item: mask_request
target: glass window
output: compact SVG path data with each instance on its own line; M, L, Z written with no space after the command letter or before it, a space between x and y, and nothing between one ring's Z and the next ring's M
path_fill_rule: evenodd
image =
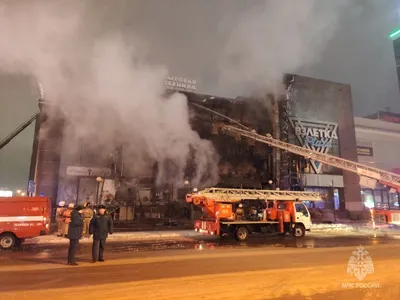
M381 191L379 190L375 190L373 191L375 202L376 203L382 203Z
M362 193L363 202L367 204L369 207L369 205L373 206L374 204L374 198L372 190L367 189L363 189L361 193Z
M306 216L308 216L308 212L307 209L304 204L300 203L296 203L295 206L296 212L298 212L302 213Z
M382 208L383 204L381 194L381 190L374 190L373 192L375 203L375 207L378 208Z
M389 193L389 208L392 209L400 209L399 204L399 198L398 193Z
M389 198L388 194L388 190L381 190L382 199L382 203L386 204L389 203L389 199L388 196Z

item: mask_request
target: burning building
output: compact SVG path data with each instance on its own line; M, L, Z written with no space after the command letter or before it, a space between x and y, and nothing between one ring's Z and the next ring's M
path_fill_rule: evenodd
M268 95L261 99L239 98L231 99L195 93L195 82L172 77L168 78L167 89L178 90L187 96L191 114L190 124L201 138L211 141L219 156L217 185L221 187L308 190L318 191L336 199L336 207L342 211L361 212L362 208L358 176L287 152L271 148L267 145L222 134L218 129L218 123L226 123L227 119L210 111L214 111L246 126L254 129L261 134L271 133L277 139L351 160L357 161L357 152L350 86L343 84L294 75L286 75L284 82L287 88L285 95L278 97ZM54 203L63 200L67 202L82 203L88 199L92 202L112 203L125 206L135 205L139 202L141 206L154 207L174 200L183 201L185 193L195 188L202 188L201 183L194 185L192 181L193 169L197 167L188 159L184 180L178 183L160 184L156 180L159 169L155 161L140 161L140 168L131 168L135 163L124 151L124 144L113 145L113 149L107 156L96 155L96 151L83 141L79 146L79 151L73 157L65 155L68 142L63 130L69 119L47 101L40 101L40 124L37 129L34 145L30 179L36 182L36 193L52 197ZM172 177L174 168L172 163L170 170ZM159 215L158 210L149 211Z

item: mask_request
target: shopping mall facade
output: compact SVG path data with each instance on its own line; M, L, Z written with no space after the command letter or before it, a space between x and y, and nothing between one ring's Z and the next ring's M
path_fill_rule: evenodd
M357 144L358 160L360 163L395 173L400 174L400 115L387 112L380 112L364 118L355 117L355 127ZM361 190L362 201L380 208L391 209L399 209L399 192L381 184L370 181L370 185L367 181Z
M400 124L391 124L384 121L358 118L354 118L351 95L351 89L349 85L294 75L287 75L284 80L287 90L286 94L279 97L268 95L262 99L240 98L232 99L201 94L196 91L196 81L177 77L169 77L165 84L168 90L181 92L187 96L189 104L194 103L212 109L256 130L260 134L272 133L274 137L284 141L350 160L363 162L387 169L396 168L395 156L400 162L392 143L400 133ZM324 207L334 207L341 212L356 215L365 211L364 201L369 201L394 203L398 194L389 194L387 188L382 186L370 187L361 187L358 175L292 154L271 148L266 145L228 136L216 130L215 123L226 121L208 111L189 105L194 112L191 124L201 137L211 140L220 157L219 168L219 186L223 187L306 190L318 191L328 196ZM46 101L41 101L39 105L41 112L40 121L37 126L30 176L36 183L36 195L42 194L51 197L54 205L59 201L81 203L89 198L94 202L109 200L127 204L127 198L132 197L132 189L141 199L142 204L152 207L174 200L183 201L183 195L190 187L190 177L185 180L185 188L157 186L155 180L157 169L154 162L149 162L149 168L142 174L120 173L126 160L122 155L112 167L109 160L95 165L81 159L85 153L74 160L66 159L64 154L68 143L64 138L63 132L67 119ZM126 189L131 192L118 192L115 183L116 169L118 176L131 183L131 187ZM390 152L394 161L386 162ZM41 134L42 128L46 128L46 134ZM114 145L118 150L121 145Z

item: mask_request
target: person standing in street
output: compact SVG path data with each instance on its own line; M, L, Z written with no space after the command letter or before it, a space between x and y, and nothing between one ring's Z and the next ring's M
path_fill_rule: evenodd
M92 257L92 262L94 263L98 261L103 263L104 259L104 252L106 240L109 234L113 234L113 222L111 216L108 214L106 214L106 209L104 205L100 205L98 208L98 212L92 219L90 223L89 232L91 234L93 234Z
M82 236L89 237L89 228L91 220L92 219L94 214L90 204L89 202L86 202L84 206L83 213L82 211L84 225L83 227Z
M63 235L66 237L68 237L69 224L71 221L71 214L74 209L74 205L75 204L71 203L67 206L69 207L63 212L64 224L64 231Z
M64 219L63 214L65 210L65 203L64 201L60 201L58 207L56 211L56 215L57 231L57 236L63 236L64 232Z
M68 225L69 226L68 231L68 237L70 241L68 253L68 265L75 266L77 265L75 258L76 252L78 247L79 241L81 237L83 225L83 221L80 213L82 212L79 207L76 207L71 213L70 221Z

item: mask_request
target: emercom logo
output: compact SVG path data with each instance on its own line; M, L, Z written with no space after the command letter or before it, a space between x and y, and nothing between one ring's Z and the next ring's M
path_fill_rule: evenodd
M342 283L342 288L380 288L380 282L361 282L369 275L374 274L374 265L371 257L368 251L361 246L359 246L356 251L353 251L349 259L347 266L347 273L357 278L359 282L346 282Z
M330 122L322 122L318 121L301 119L297 118L289 118L289 121L293 129L298 140L303 147L326 154L332 148L333 144L333 139L338 139L338 124ZM322 163L312 160L310 161L314 172L318 174L322 172Z
M349 259L347 267L347 273L353 275L360 281L362 281L367 275L375 273L374 272L374 267L371 256L370 256L368 251L364 250L363 246L359 246L356 251L353 251L352 254Z

